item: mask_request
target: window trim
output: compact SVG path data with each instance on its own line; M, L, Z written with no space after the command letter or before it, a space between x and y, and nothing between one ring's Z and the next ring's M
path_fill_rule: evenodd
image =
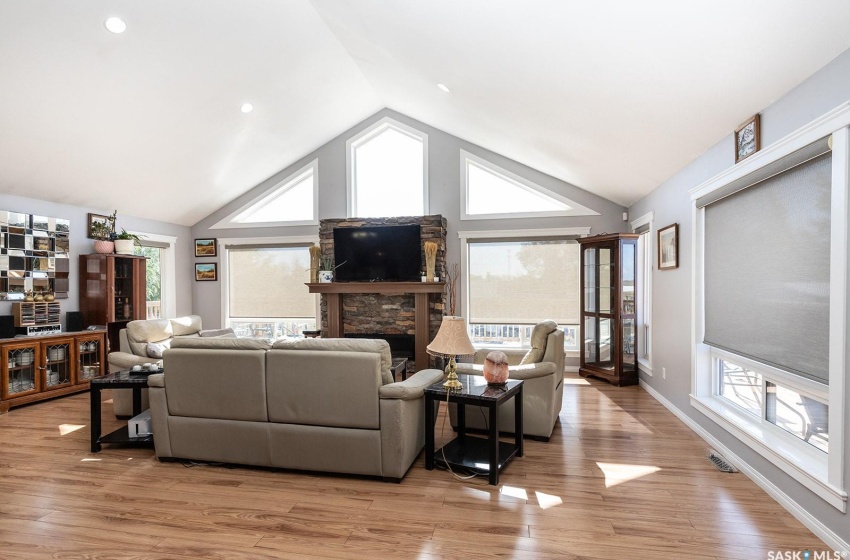
M595 216L600 214L564 196L537 184L497 165L483 158L461 149L460 154L460 200L461 220L511 219L537 217ZM528 192L545 196L569 206L570 210L558 211L513 212L482 214L469 214L468 209L469 204L468 173L470 162Z
M314 159L309 163L263 191L260 195L255 197L210 227L210 229L249 228L318 225L319 221L318 214L318 205L319 201L318 192L319 178L318 159ZM278 198L289 190L284 188L299 182L312 170L313 194L313 215L311 219L305 220L261 222L241 222L237 221L241 216L270 201Z
M273 244L301 244L312 243L319 246L319 236L282 236L280 237L256 237L234 238L218 238L217 254L221 255L219 266L220 270L220 296L221 306L220 315L222 328L229 328L229 261L225 246ZM315 309L317 325L321 325L320 298L315 296ZM306 282L307 271L305 271L305 280Z
M469 304L469 283L467 279L469 268L469 248L470 240L525 238L554 237L565 237L569 236L582 237L589 236L592 227L570 227L568 228L534 229L500 230L472 231L458 231L461 247L461 288L459 292L462 298L458 309L462 309L464 318L470 317ZM581 349L564 351L567 357L578 357Z
M358 147L367 143L388 129L392 129L422 142L423 154L423 182L422 186L423 204L423 215L429 215L429 160L428 137L426 133L398 121L390 117L384 117L350 138L346 142L346 175L347 217L366 217L357 215L356 192L356 159L353 154Z
M691 256L693 269L692 282L692 393L689 400L693 406L748 446L841 512L847 512L847 494L844 476L846 404L845 399L847 356L850 346L847 340L848 326L848 260L850 209L848 198L850 185L850 101L840 106L691 190L693 234ZM697 200L714 192L820 139L832 135L832 169L830 250L829 379L828 397L830 432L829 453L825 460L821 457L803 457L803 462L789 460L776 451L780 445L789 445L791 434L772 434L768 431L757 432L754 421L732 414L713 392L712 349L702 342L704 331L704 261L705 209L697 207ZM739 363L743 358L733 354L735 363ZM766 367L759 363L759 371Z
M650 211L630 222L630 226L632 233L648 225L646 233L649 237L644 252L644 263L639 263L639 269L645 273L639 276L645 284L642 289L643 301L638 308L641 313L641 317L645 326L642 339L649 350L647 359L637 353L638 369L653 378L652 359L653 354L652 345L652 278L654 269L653 252L652 244L655 234L653 227L654 219L654 211Z
M129 231L141 238L140 245L144 246L144 242L148 241L167 244L167 247L163 248L160 261L161 287L161 291L165 298L161 298L161 308L162 318L172 318L177 317L176 304L177 298L176 291L176 249L179 237L160 234L133 231Z

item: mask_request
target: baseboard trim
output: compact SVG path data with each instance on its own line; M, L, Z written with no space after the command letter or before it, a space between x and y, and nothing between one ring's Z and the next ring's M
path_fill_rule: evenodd
M579 366L565 366L565 373L578 373L579 369Z
M732 464L775 500L800 522L826 543L832 550L845 551L850 551L850 544L844 540L786 494L782 490L708 432L665 398L656 390L641 380L640 386L705 441L724 456Z

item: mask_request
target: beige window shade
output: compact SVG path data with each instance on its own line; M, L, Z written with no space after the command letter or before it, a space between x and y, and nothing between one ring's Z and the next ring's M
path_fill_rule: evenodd
M309 293L305 283L309 280L310 254L307 246L289 247L239 248L228 248L229 314L230 318L288 318L315 317L316 313L315 295Z
M551 319L561 324L579 324L579 245L571 240L551 240L493 241L469 242L469 277L470 323L509 324L534 324L542 320Z

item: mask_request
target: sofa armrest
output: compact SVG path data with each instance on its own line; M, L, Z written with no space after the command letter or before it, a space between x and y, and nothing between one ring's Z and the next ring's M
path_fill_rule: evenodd
M157 374L152 374L148 376L148 386L152 387L165 388L165 379L163 373L159 373Z
M109 371L112 372L131 369L135 365L141 365L145 363L158 363L161 365L162 361L147 357L119 351L120 352L110 352L107 358L109 366Z
M540 363L521 365L515 365L509 366L509 379L529 379L541 377L555 373L556 368L556 364L552 362L540 362ZM476 375L483 375L483 366L479 364L457 364L456 372L459 374Z
M427 369L419 371L404 381L392 383L379 387L379 397L382 399L391 399L412 400L424 397L425 388L443 379L443 372L436 369Z

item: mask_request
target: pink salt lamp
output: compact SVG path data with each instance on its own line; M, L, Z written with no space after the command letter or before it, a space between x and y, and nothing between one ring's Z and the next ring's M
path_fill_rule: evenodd
M486 356L483 368L483 376L489 384L503 385L508 379L509 374L507 358L504 352L498 351L492 351Z

